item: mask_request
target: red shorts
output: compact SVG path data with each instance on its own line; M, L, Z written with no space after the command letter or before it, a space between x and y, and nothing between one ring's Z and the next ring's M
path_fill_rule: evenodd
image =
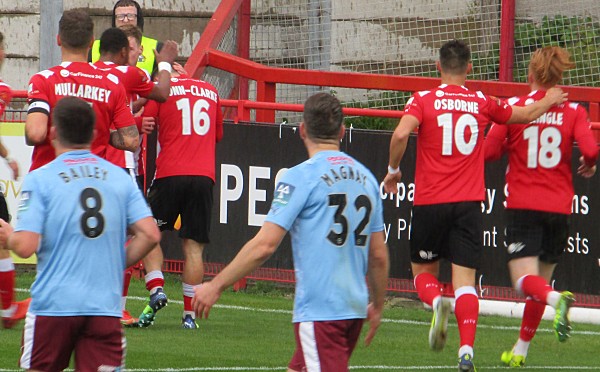
M20 368L42 371L61 371L68 368L72 353L75 352L75 369L80 372L113 371L121 370L124 366L125 350L125 339L119 318L102 316L38 316L28 313L25 322L23 333L22 353L20 363Z
M291 370L306 372L347 372L349 359L354 349L360 334L364 319L352 319L348 320L328 321L294 323L296 344L296 350L288 366Z

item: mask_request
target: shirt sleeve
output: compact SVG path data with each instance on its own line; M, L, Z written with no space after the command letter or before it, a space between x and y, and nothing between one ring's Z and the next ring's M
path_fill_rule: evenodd
M507 142L508 127L505 125L493 124L490 129L485 139L484 144L484 151L485 161L491 161L498 160L503 154L506 150Z
M128 87L130 88L129 91L138 95L145 98L151 93L155 85L152 81L149 75L146 71L141 69L137 67L131 67L127 69L126 76Z
M423 106L421 96L416 92L407 102L404 111L407 114L416 117L419 122L422 123L423 115Z
M379 196L379 191L377 190L376 194L375 207L372 216L371 233L379 232L384 230L384 226L383 205L382 200Z
M294 177L295 170L290 168L282 177L279 183L277 184L271 206L265 221L275 223L288 231L304 207L309 197L311 188L301 181L303 177Z
M486 100L488 108L490 119L494 122L503 124L509 120L512 115L512 108L509 104L498 99L496 97L486 96Z
M126 93L124 87L120 84L114 84L112 92L110 99L113 110L112 123L116 129L130 126L135 125L135 121L128 102Z
M48 85L46 80L43 76L38 73L32 76L29 83L28 92L28 101L29 105L28 109L28 113L40 112L49 115L50 111L50 98L48 95Z
M42 188L38 186L36 175L38 173L34 172L27 175L24 180L22 188L20 201L19 201L15 231L28 231L40 234L42 234L46 213L46 207L47 203L44 202L44 198L42 194Z
M2 116L5 111L7 105L8 106L9 105L12 98L12 92L10 88L7 84L3 83L0 83L0 116Z
M129 194L127 208L127 222L128 226L131 225L144 218L153 216L150 209L137 185L127 180L126 184L129 189Z
M598 157L598 146L591 130L591 125L587 113L583 107L576 105L576 113L574 125L574 137L579 147L581 153L584 158L585 162L588 166L594 166Z

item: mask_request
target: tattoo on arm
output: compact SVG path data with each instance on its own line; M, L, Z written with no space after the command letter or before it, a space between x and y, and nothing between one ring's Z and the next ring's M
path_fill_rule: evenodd
M111 132L110 140L110 144L115 147L121 149L130 151L134 152L137 148L139 143L139 133L135 124L127 127L120 128L115 131Z

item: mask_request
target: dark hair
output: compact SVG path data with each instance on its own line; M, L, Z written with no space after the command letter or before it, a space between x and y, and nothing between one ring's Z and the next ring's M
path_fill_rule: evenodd
M440 49L439 59L442 71L456 74L465 73L471 60L471 54L469 46L465 42L458 40L452 40L445 43Z
M303 119L309 137L314 140L337 140L341 129L344 116L342 110L341 102L335 97L327 93L322 92L313 95L306 100L304 107Z
M139 27L129 24L124 25L119 27L124 33L126 37L126 38L131 37L135 38L137 41L139 45L141 45L142 35L142 33Z
M100 44L99 48L100 54L116 54L120 52L125 48L129 51L129 42L127 37L125 33L119 28L114 27L108 29L103 32L100 38Z
M93 139L96 116L90 104L79 98L73 97L64 97L58 101L52 112L52 122L56 129L57 138L62 145L69 146L77 146L90 144Z
M88 13L81 9L72 9L64 12L59 22L59 35L63 46L72 49L84 49L88 48L93 38L94 23Z
M113 9L112 16L112 27L116 27L116 21L115 12L118 7L124 7L135 6L137 10L137 25L143 32L144 24L144 20L141 7L140 6L136 1L132 0L121 0L117 1Z

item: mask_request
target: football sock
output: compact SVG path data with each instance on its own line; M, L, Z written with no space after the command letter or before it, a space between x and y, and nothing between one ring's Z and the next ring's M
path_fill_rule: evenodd
M475 288L470 286L464 286L455 290L455 314L459 331L461 348L467 346L472 348L474 344L478 318L479 306L478 298Z
M130 283L133 273L133 267L128 267L124 272L124 278L121 303L122 309L123 310L127 309L126 308L126 301L128 293L128 291Z
M520 340L527 343L527 347L525 347L525 354L519 353L517 355L527 355L527 348L529 343L534 337L543 315L545 310L546 304L542 302L535 301L529 296L526 301L520 331Z
M533 298L533 300L545 303L555 308L557 304L561 294L553 290L551 286L547 283L545 279L540 276L534 275L526 275L518 279L516 289L520 291L525 295Z
M2 259L0 261L0 298L3 311L4 310L9 309L14 299L15 272L13 260L9 257L10 258Z
M422 273L417 275L414 279L414 284L417 291L419 297L422 301L430 306L433 306L433 300L442 295L439 282L437 278L433 275L429 273Z
M150 295L154 294L158 289L162 289L164 285L164 280L163 273L159 270L155 270L146 274L145 277L146 288L150 293Z
M182 283L183 291L183 300L184 306L183 317L187 316L185 315L191 315L195 320L195 314L192 307L192 300L195 292L194 291L194 286L186 283Z
M460 357L465 354L469 354L472 358L474 355L474 351L472 347L473 346L465 345L464 345L459 348L458 355Z
M514 355L518 355L526 357L528 352L529 344L530 346L530 341L525 341L520 338L519 339L515 345L514 344L513 351L512 349Z

